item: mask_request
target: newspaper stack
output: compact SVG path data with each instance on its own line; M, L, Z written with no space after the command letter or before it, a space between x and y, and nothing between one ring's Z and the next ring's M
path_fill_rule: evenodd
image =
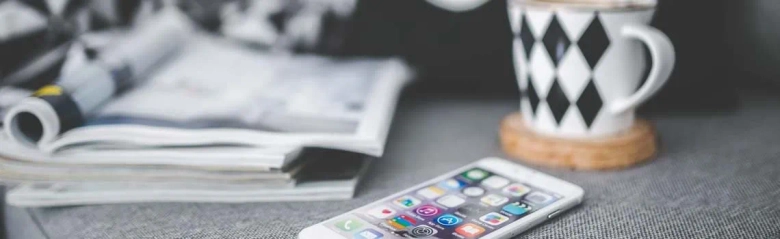
M352 197L359 178L372 158L382 156L389 127L401 89L412 76L405 64L395 59L333 59L314 56L272 55L255 52L230 42L195 33L180 45L183 49L161 63L140 81L91 110L78 113L84 122L64 131L56 130L53 137L40 137L41 132L29 131L30 127L42 130L63 128L57 118L37 117L35 107L51 107L59 115L65 110L44 104L23 110L14 110L20 103L41 93L8 87L0 88L0 115L4 120L0 140L0 179L19 184L6 195L8 203L20 206L46 206L163 201L198 202L240 202L347 199ZM65 68L78 69L86 64L74 63Z

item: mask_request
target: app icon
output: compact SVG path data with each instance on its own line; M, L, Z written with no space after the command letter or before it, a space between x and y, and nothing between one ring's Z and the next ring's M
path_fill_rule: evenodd
M405 208L410 208L420 204L421 202L420 200L411 196L404 196L400 198L399 198L394 201L394 204L400 207Z
M454 195L448 195L438 199L436 202L446 207L447 207L451 208L456 207L464 203L465 199L459 197Z
M438 185L446 189L451 190L459 190L467 185L468 184L464 182L456 179L448 179L442 182Z
M380 219L386 219L391 217L396 214L396 211L389 207L385 206L379 206L367 211L367 214L375 218Z
M418 194L427 199L433 199L437 198L445 193L445 190L440 188L436 186L431 186L417 191L417 195Z
M524 199L529 202L538 206L542 205L546 205L556 200L554 197L548 194L536 191L529 193Z
M366 229L362 231L355 234L354 237L356 239L379 239L383 238L383 234L373 229Z
M399 230L403 230L407 228L408 227L413 226L418 223L417 222L416 220L409 216L405 215L400 215L396 217L387 221L387 225L388 225L393 228Z
M471 197L477 197L483 195L485 192L485 190L479 187L467 187L462 191L464 195Z
M344 219L346 220L338 221L335 225L335 226L343 231L348 232L358 229L362 227L362 223L355 219Z
M455 231L459 234L466 237L471 238L475 237L485 232L485 229L477 225L471 223L467 223L457 228Z
M477 181L482 179L488 176L488 174L486 171L479 169L473 169L461 174L461 175L466 178L473 181Z
M430 237L436 234L438 231L435 229L425 225L421 225L416 227L411 230L410 231L410 235L414 238L421 238Z
M458 208L456 212L465 217L474 217L479 215L483 215L484 213L485 208L474 204L467 204L463 206L459 208Z
M496 226L501 224L509 220L509 218L505 216L495 212L491 212L481 217L480 218L479 220L486 223L490 225Z
M440 208L430 205L424 205L415 209L415 213L423 217L432 217L437 215L442 212Z
M485 186L490 188L497 189L505 186L511 182L507 179L499 176L494 175L484 180L481 184Z
M530 190L529 188L521 184L517 183L516 184L512 184L506 187L502 190L502 193L509 195L513 197L519 197L529 192Z
M513 215L517 216L522 215L528 212L533 210L533 208L529 205L525 203L521 202L516 202L505 205L502 209L502 210Z
M499 206L507 202L508 200L508 198L498 195L494 194L490 194L486 196L482 198L481 197L481 202L491 206Z
M444 214L436 219L436 222L441 225L445 227L451 227L456 225L464 221L460 218L451 214Z

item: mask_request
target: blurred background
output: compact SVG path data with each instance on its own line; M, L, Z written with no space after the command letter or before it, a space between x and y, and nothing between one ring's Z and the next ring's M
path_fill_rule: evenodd
M4 17L0 38L0 76L7 76L47 52L85 32L127 27L165 4L176 4L208 31L263 49L337 56L401 56L417 69L420 79L413 89L430 93L478 95L517 97L510 51L511 40L506 11L506 1L492 1L474 10L466 12L450 12L423 1L339 0L254 1L160 0L95 1L75 0L60 1L61 9L50 9L44 0L3 0L0 12ZM780 51L775 43L780 36L772 26L780 21L774 13L779 7L770 0L732 1L717 0L713 1L697 0L686 1L660 0L654 25L669 35L678 50L678 66L665 89L646 106L650 109L663 111L717 109L733 107L737 100L734 92L737 87L764 85L775 87L780 72L774 67L780 60ZM51 70L19 84L34 88L53 78L57 71Z
M354 18L356 23L353 33L348 35L348 52L356 54L401 54L420 69L421 80L419 87L428 91L458 94L502 95L509 97L516 97L514 74L511 64L511 36L505 12L507 1L491 1L476 10L464 13L453 13L432 6L422 1L360 1ZM777 45L780 35L772 26L780 21L780 17L774 16L780 5L770 0L729 1L719 0L691 0L687 1L659 0L657 13L652 25L664 32L671 38L677 50L678 62L672 77L662 91L645 106L646 110L659 111L699 111L728 109L735 106L737 100L735 89L743 87L768 86L776 89L779 75L776 66L780 59L780 52Z
M389 137L379 130L374 157L381 157L388 137L388 155L368 174L363 195L354 201L296 204L254 204L221 206L186 204L68 207L17 210L11 213L61 216L47 220L76 235L86 226L101 234L133 222L164 225L160 231L199 228L224 233L225 226L213 224L216 219L250 228L249 233L275 233L253 227L277 224L288 236L311 224L373 200L448 169L440 165L464 164L483 156L500 154L495 131L500 117L517 110L518 88L512 61L512 37L505 0L491 0L473 10L458 12L441 9L424 0L0 0L0 117L13 99L29 97L32 92L56 81L74 62L96 60L112 39L138 28L164 9L176 8L195 24L198 33L231 43L231 47L201 49L200 55L211 55L210 49L240 49L224 55L249 62L273 65L267 72L286 71L279 75L314 79L320 84L272 88L268 106L252 100L224 97L250 106L273 108L299 99L304 112L318 117L334 111L344 117L327 120L337 126L321 132L356 133L368 97L388 98L390 113L378 117L387 128L395 120ZM771 126L772 102L764 96L780 96L780 5L777 0L660 0L652 25L670 36L677 52L677 65L667 85L640 110L657 124L664 147L657 160L635 169L613 173L552 170L546 172L582 185L593 193L565 233L577 230L584 237L600 237L590 233L634 233L623 229L635 225L647 234L695 230L708 223L718 224L706 230L734 233L776 225L776 214L764 213L774 205L772 199L775 179L776 154L777 127ZM300 152L309 145L263 151L265 147L228 148L225 152L222 144L148 147L166 153L181 153L181 149L194 149L185 159L194 155L212 163L246 163L221 158L267 153L275 158L273 167L241 168L238 173L231 168L214 170L211 165L187 165L173 159L169 169L146 161L117 166L95 160L93 167L82 167L81 157L71 157L74 163L34 150L11 155L0 140L0 180L48 183L57 171L67 179L94 173L99 180L123 180L111 172L125 172L130 181L147 179L134 174L162 175L185 181L205 175L213 178L204 181L224 183L210 188L218 201L234 199L223 191L226 187L240 193L246 191L236 175L250 177L270 175L297 187L295 180L350 180L333 196L346 200L354 196L361 174L370 160L350 154L336 154L343 161L326 161L301 171L300 161L322 161L319 153ZM338 60L399 57L414 73L414 80L400 93L403 83L379 96L364 92L369 77L360 74L373 72L378 64L342 64ZM246 118L266 114L239 109L224 114L240 123L210 116L194 99L206 101L211 88L227 85L220 74L203 86L169 87L192 94L182 100L206 120L171 126L179 130L241 125ZM323 118L311 117L311 126L280 129L305 120L276 117L279 128L259 127L250 130L295 134L319 127ZM138 145L119 145L111 151L89 146L75 153L98 151L100 157L120 155L117 150L142 151ZM606 230L597 221L617 218L638 218L635 223ZM755 227L755 215L764 215L768 225ZM295 201L312 196L287 195L279 201ZM696 205L697 209L678 215L680 206ZM289 216L290 212L313 214L305 220ZM395 92L401 95L396 120L391 109L396 106ZM96 124L125 123L120 120L103 118ZM61 188L31 187L26 189L60 192ZM265 96L242 88L243 97ZM177 216L182 212L206 212L211 208L210 214ZM554 230L548 227L534 232L541 237ZM223 105L213 104L209 109L222 114ZM756 197L734 198L747 190ZM132 101L113 107L123 109L136 104ZM155 109L158 102L146 99L145 103ZM672 210L655 217L657 208ZM277 182L266 178L254 182L258 184ZM2 91L9 88L25 89L20 93ZM233 96L236 91L227 88L222 95ZM690 220L704 215L714 220ZM106 185L97 194L115 189ZM203 197L190 197L182 201L198 201ZM291 65L275 64L293 58ZM410 172L410 177L399 177L400 172ZM665 192L673 184L678 192ZM86 176L75 181L93 182ZM317 103L335 99L333 105ZM680 197L667 202L669 194ZM614 188L636 189L617 192ZM85 221L72 220L89 215ZM174 111L160 110L178 117ZM120 217L117 223L104 223ZM256 53L251 58L241 53ZM261 75L251 70L246 75Z

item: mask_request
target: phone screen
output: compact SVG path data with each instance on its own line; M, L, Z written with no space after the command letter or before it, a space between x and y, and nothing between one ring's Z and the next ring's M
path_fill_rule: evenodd
M475 167L436 183L417 188L406 194L339 217L326 223L327 227L348 238L363 239L398 238L480 238L561 199L560 195L516 181L481 168Z

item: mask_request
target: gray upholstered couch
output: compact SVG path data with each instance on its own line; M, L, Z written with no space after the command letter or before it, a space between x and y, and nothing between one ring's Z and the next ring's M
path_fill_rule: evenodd
M655 114L648 116L655 122L660 133L662 148L656 160L628 170L609 172L579 172L555 169L542 170L583 186L587 193L585 201L580 207L524 234L519 238L780 238L780 94L748 89L740 94L741 101L736 109L706 113ZM298 203L294 202L243 204L165 203L68 207L38 209L4 208L4 229L9 238L37 239L42 238L292 238L303 228L460 166L484 156L502 156L496 137L496 127L502 116L517 109L517 102L513 99L483 99L418 95L404 96L393 126L385 157L376 161L354 199L347 201ZM733 56L734 67L747 74L734 77L734 81L745 81L748 76L776 81L780 75L777 65L780 61L778 25L780 18L776 13L780 6L776 0L727 1L726 27L729 45L733 54L713 53L713 57ZM711 1L698 1L704 5Z
M737 110L704 114L657 114L650 117L660 130L662 150L655 161L627 170L610 172L582 172L554 169L542 170L583 186L587 193L585 202L578 208L524 234L519 238L780 238L780 108L780 97L756 91L742 92L742 104ZM406 95L402 101L392 129L386 155L374 164L354 200L327 202L291 202L244 204L166 203L88 206L33 209L5 208L6 229L11 238L35 239L40 238L292 238L303 228L460 166L484 156L501 156L496 137L496 127L502 116L517 109L517 102L512 99L470 99L416 95Z

